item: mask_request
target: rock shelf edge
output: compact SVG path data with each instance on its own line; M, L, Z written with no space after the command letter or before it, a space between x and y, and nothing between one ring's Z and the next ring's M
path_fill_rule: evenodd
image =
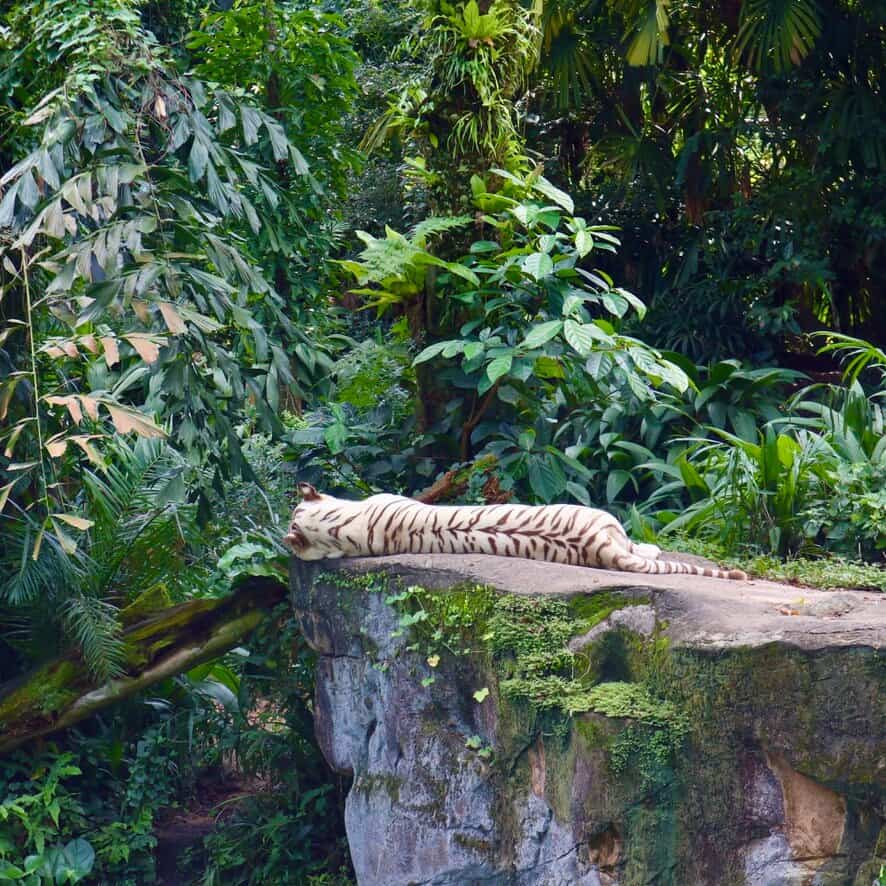
M664 884L871 885L886 860L886 718L884 714L886 595L863 592L818 592L765 582L733 582L689 576L641 576L487 556L417 555L326 562L309 588L292 569L293 600L304 635L317 654L315 722L321 748L332 769L353 778L345 810L351 856L360 886L481 883L535 886ZM565 644L571 687L583 685L570 714L522 698L512 662L484 621L508 597L527 598L530 607L555 599L577 628ZM428 648L427 622L411 622L392 600L400 590L423 587L438 601L454 593L464 609L475 594L484 604L460 649ZM506 629L519 650L521 624L536 632L530 620L511 617Z

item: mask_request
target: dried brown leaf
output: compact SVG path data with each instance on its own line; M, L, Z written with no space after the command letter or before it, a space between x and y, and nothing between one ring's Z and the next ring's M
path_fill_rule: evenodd
M79 399L82 406L85 411L90 418L97 421L98 419L98 401L94 398L84 395L80 395Z
M101 341L107 366L110 368L119 362L119 350L117 340L109 336L103 336Z
M99 352L99 346L95 336L91 334L88 334L80 337L80 343L91 353L95 355Z
M151 317L149 305L145 301L134 299L130 302L134 312L139 320L147 325L151 323Z
M44 446L52 458L61 457L66 451L69 440L65 437L61 437L61 435L56 435L45 442Z
M102 435L73 435L68 439L80 447L92 463L100 466L104 466L104 461L101 455L93 446L91 442L94 439L101 439Z
M48 396L44 399L49 403L55 405L62 405L66 407L75 423L78 424L82 421L82 412L80 404L76 395L67 395L65 396Z
M142 414L130 409L104 402L105 406L110 414L117 433L125 433L132 431L140 436L148 438L166 437L165 431Z
M159 308L167 327L172 334L181 334L187 331L186 325L174 306L168 302L159 302Z
M144 361L150 364L155 362L159 356L159 344L150 335L143 333L131 333L123 336L133 347Z

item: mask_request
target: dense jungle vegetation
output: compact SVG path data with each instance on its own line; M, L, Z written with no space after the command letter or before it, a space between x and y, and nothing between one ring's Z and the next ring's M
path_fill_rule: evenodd
M532 0L327 0L0 0L0 801L0 879L25 883L350 883L340 810L347 786L327 771L312 736L312 664L281 594L265 590L286 575L282 537L297 479L350 498L383 490L454 502L575 502L607 508L638 538L813 585L886 589L886 299L886 106L881 98L886 3L851 0ZM213 657L198 656L126 693L118 688L143 670L133 626L188 600L222 613L234 587L259 588L267 618L231 629ZM54 733L46 724L95 687L106 687L113 704Z

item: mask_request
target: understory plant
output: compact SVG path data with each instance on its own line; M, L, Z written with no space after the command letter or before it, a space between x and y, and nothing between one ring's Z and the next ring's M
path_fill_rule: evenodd
M666 480L644 505L644 511L653 512L670 498L683 507L660 510L656 516L667 524L667 531L697 531L722 543L728 551L748 550L775 554L830 553L876 562L882 561L886 526L886 445L881 387L868 392L858 380L862 370L881 367L876 349L856 339L843 339L832 349L851 352L843 384L810 385L786 401L760 428L737 426L741 436L710 426L705 439L696 438L688 449L674 448L667 460L647 464ZM762 409L756 419L767 418Z
M419 397L433 399L436 409L420 423L428 443L463 462L488 454L496 456L508 489L518 485L524 497L546 502L565 495L588 504L587 482L592 473L565 449L573 440L555 444L558 423L584 402L602 400L617 390L648 404L656 401L655 387L665 385L680 393L689 383L684 371L639 340L619 332L620 319L631 311L644 312L642 302L592 266L594 251L613 250L618 243L610 228L573 216L572 199L536 172L524 178L498 169L488 183L476 175L470 184L482 219L482 234L457 261L439 259L414 241L389 232L384 241L364 234L365 248L357 260L342 263L363 285L358 292L382 309L396 306L410 316L420 290L432 287L434 325L410 323L414 339L432 335L439 340L425 346L414 360L418 372L429 370L435 385L457 393L448 403L437 403L419 376Z

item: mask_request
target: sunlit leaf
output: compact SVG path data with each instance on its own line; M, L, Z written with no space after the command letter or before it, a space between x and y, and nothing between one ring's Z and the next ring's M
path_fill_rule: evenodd
M495 358L486 366L486 375L490 382L494 383L510 371L513 363L513 356L509 354Z
M63 529L59 524L54 517L51 520L54 533L65 553L71 555L75 553L77 549L77 544Z
M105 360L109 368L120 362L119 351L117 341L114 337L104 336L100 338L103 348Z
M5 507L11 491L14 485L14 481L8 483L1 488L0 489L0 513L2 513Z
M52 517L61 521L82 531L88 530L94 525L94 521L74 515L63 513L53 513Z
M538 281L552 274L554 269L553 259L545 253L533 253L525 258L522 262L524 272Z

